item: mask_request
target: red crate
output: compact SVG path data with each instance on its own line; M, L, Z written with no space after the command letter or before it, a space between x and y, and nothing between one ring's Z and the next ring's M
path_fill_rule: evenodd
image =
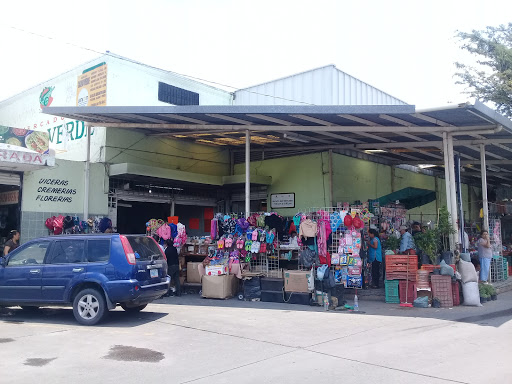
M417 264L417 255L387 255L385 256L386 260L386 265L391 264L406 264L407 262L411 263L415 260Z
M407 290L407 282L405 281L400 281L399 284L399 293L400 303L405 303L406 301L406 290L407 292L407 302L409 303L413 303L413 302L417 297L417 293L416 286L414 282L409 282Z
M386 272L386 280L403 280L416 281L416 271L410 271L408 275L406 272Z
M434 269L440 269L440 265L424 264L421 266L421 270L428 270L429 272L433 272ZM456 271L456 266L453 264L449 265L453 268L454 272Z
M453 301L452 280L450 276L436 275L432 275L431 279L433 298L438 298L441 302L441 307L451 307L454 305Z
M452 282L452 288L453 302L453 306L459 306L460 304L459 284L458 282Z
M429 271L421 269L417 271L417 279L416 277L417 284L417 288L430 288L430 275Z

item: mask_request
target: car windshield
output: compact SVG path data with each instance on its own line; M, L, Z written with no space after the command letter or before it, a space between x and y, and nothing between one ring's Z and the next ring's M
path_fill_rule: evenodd
M149 237L143 236L126 236L134 252L141 256L136 260L141 261L149 261L153 260L162 259L163 255L161 249L153 239Z

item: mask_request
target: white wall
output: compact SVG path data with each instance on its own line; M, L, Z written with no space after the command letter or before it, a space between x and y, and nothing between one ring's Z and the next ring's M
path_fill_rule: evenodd
M236 91L234 105L365 105L402 105L406 103L362 81L339 70L333 64L323 67L304 72Z

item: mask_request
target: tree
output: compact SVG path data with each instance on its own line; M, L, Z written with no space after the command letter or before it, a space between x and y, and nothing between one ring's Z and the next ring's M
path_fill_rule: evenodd
M468 65L457 62L456 66L458 70L455 76L459 78L456 83L466 85L468 94L482 101L494 103L498 112L512 118L512 22L507 25L501 25L497 27L488 27L483 31L474 30L469 33L465 32L458 32L457 36L461 39L461 48L477 56L477 66Z

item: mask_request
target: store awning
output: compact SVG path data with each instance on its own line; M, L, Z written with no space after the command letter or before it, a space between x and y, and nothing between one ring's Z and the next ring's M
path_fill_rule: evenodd
M405 188L387 195L381 197L377 199L380 206L384 206L388 204L397 202L397 201L401 204L403 204L406 209L410 209L424 205L436 200L436 193L435 191L416 188L408 187L410 188Z
M489 166L488 181L493 184L512 183L512 122L481 103L461 104L428 110L416 110L413 105L389 106L191 106L91 107L43 107L44 113L87 122L94 126L113 127L136 130L151 136L166 137L229 149L235 151L235 162L244 162L246 130L250 132L251 150L254 156L262 156L266 159L331 149L338 153L393 165L409 165L443 172L443 131L452 134L455 152L460 155L464 169L462 176L465 180L480 179L480 144L484 144Z

